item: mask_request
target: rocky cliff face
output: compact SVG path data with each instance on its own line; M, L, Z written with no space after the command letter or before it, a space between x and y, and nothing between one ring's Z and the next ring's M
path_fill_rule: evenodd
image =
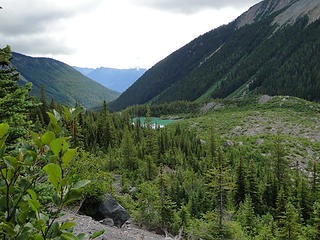
M247 24L251 24L254 22L259 20L264 17L272 14L280 10L284 10L280 14L275 17L273 24L278 24L280 27L284 25L290 24L294 24L298 18L307 15L309 18L309 23L312 23L320 18L320 0L266 0L257 4L252 7L246 12L239 17L236 21L237 22L236 27L240 28Z

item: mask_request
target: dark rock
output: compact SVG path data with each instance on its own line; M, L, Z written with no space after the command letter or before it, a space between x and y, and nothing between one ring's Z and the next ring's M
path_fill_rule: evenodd
M110 195L105 193L104 200L100 205L99 208L99 212L106 218L111 218L113 221L115 226L118 226L116 227L121 228L124 223L130 218L130 216L126 210Z
M113 219L109 218L105 218L105 219L101 221L101 224L106 225L112 227L114 226L114 222Z

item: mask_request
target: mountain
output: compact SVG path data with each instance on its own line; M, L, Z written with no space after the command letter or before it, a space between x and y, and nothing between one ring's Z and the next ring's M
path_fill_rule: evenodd
M39 97L41 85L45 89L48 99L52 98L59 103L69 105L73 105L77 102L86 107L91 107L102 103L104 100L109 101L113 100L119 96L119 93L106 88L81 74L70 66L66 64L53 59L45 58L36 58L27 56L17 53L13 53L12 65L13 65L21 75L20 83L33 82L32 93L33 94Z
M146 69L139 68L125 69L104 68L104 67L99 68L95 69L89 68L84 68L74 67L75 69L79 71L86 76L106 87L115 91L122 92L123 92L128 88L139 78L146 72Z
M318 57L320 53L320 1L308 0L265 0L255 5L231 23L220 27L200 36L158 63L149 70L115 101L109 104L112 110L120 110L134 104L155 103L163 103L178 100L205 101L211 98L233 98L258 93L273 95L291 95L311 100L320 100L320 61Z
M74 70L75 69L84 75L87 76L87 74L88 74L96 69L92 68L84 68L73 66Z

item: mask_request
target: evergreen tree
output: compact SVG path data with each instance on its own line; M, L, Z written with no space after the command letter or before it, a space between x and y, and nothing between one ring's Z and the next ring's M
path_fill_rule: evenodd
M314 240L316 240L320 239L320 204L318 201L314 203L313 208L313 219L312 217L313 222L314 234L315 232Z
M252 201L250 195L246 195L244 202L241 203L236 215L237 220L238 220L246 233L250 238L250 239L254 239L254 237L256 233L257 219L255 215L253 206Z
M223 234L223 222L224 212L226 204L226 197L227 191L231 190L233 186L233 184L230 179L228 168L227 168L225 159L223 154L222 149L218 149L217 154L216 160L217 164L215 168L209 170L207 176L209 179L209 187L213 189L214 190L214 194L217 200L218 204L218 213L219 223L218 222L220 234Z
M286 205L284 214L281 216L278 231L278 239L283 240L299 240L300 226L298 222L299 221L297 212L293 205L289 202Z
M240 158L239 163L236 170L235 190L234 196L234 200L236 204L237 207L239 207L240 203L244 201L246 194L246 176L245 167L243 161L242 155L240 155Z
M247 188L246 193L250 195L254 209L256 213L260 213L262 212L261 205L261 198L257 176L257 170L255 165L252 159L250 159L248 164L247 177Z
M32 84L28 83L25 87L19 87L17 83L19 79L19 73L11 66L10 61L12 57L11 51L9 46L6 47L0 50L0 122L4 123L8 123L10 126L9 136L7 141L10 145L19 138L23 137L26 133L26 129L31 123L27 123L27 116L29 111L37 106L34 102L27 100L28 93L31 89Z
M124 164L125 168L131 171L133 171L137 169L137 162L136 149L134 145L132 136L127 127L125 127L124 132L122 143L122 151Z

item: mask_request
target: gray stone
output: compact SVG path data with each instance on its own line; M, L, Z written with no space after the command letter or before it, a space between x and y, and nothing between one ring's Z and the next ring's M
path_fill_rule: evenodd
M101 224L112 227L114 226L114 222L113 219L109 218L105 218L105 219L101 221L100 220Z
M110 195L105 193L104 200L100 205L99 208L100 213L106 218L110 218L113 219L114 225L118 227L119 228L121 228L124 223L130 218L130 216L126 210Z

